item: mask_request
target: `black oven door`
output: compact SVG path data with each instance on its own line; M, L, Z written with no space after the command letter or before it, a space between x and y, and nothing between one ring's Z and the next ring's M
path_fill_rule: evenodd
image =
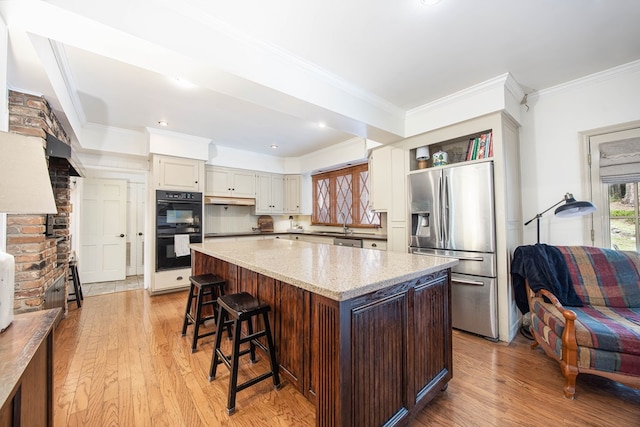
M175 236L158 235L157 239L156 252L156 258L157 262L156 267L156 271L170 270L172 269L189 268L191 265L191 256L189 255L177 256L175 250ZM203 240L200 235L189 234L189 243L199 243Z
M202 198L201 193L183 193L163 191L157 191L156 214L156 271L191 267L191 255L176 254L176 242L188 236L189 243L202 243L201 219L202 215Z

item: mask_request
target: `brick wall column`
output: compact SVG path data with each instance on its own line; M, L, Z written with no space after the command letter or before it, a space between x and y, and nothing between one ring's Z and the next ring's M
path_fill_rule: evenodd
M55 238L45 236L46 215L7 215L7 252L14 255L16 264L16 277L14 307L16 313L37 310L45 308L45 293L58 278L64 275L65 285L65 295L68 295L68 264L70 252L69 233L69 215L71 211L70 196L70 181L68 165L65 160L49 158L49 171L58 213L53 217ZM43 138L43 145L48 133L69 144L70 140L47 102L44 98L9 90L9 131L15 133ZM64 312L68 308L65 297Z

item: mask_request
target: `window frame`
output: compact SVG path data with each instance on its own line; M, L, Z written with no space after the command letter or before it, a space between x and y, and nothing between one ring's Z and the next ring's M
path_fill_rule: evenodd
M340 221L338 217L337 206L337 187L336 182L338 177L346 175L351 175L351 205L350 210L351 222L346 224L350 228L381 228L381 220L380 213L374 213L378 219L378 224L369 224L359 223L363 213L362 208L360 186L361 180L360 176L361 172L368 172L367 187L369 198L366 209L368 208L371 194L371 178L368 167L368 163L363 163L357 165L312 175L313 199L313 210L311 220L311 225L330 226L345 226L344 222ZM329 222L319 222L318 201L318 181L329 179Z
M635 202L633 206L633 213L629 216L612 216L610 209L608 215L609 219L608 223L609 231L608 235L609 243L607 247L617 248L611 239L611 220L632 220L634 224L636 244L635 251L640 252L640 201L638 197L640 194L640 182L635 181L620 185L625 185L632 184L632 190L635 194L634 198ZM607 190L608 200L607 207L610 207L610 186L616 184L607 184ZM620 249L624 251L629 249Z
M591 215L590 234L590 240L592 245L599 247L604 247L608 248L612 247L611 240L611 221L609 207L609 184L605 184L601 180L599 171L600 167L600 144L639 136L640 128L640 122L635 122L606 129L596 130L583 134L586 144L589 162L589 188L591 195L591 199L599 208L595 213Z

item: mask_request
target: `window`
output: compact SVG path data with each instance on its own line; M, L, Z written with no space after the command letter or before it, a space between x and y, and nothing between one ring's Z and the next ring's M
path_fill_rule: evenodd
M319 225L362 227L380 227L380 213L370 212L369 205L370 184L369 180L368 163L343 169L319 174L312 176L313 188L313 210L312 223Z
M638 182L633 183L617 184L611 184L608 186L609 202L609 221L610 239L611 247L615 249L640 252L640 221L638 197Z
M640 127L632 127L627 129L608 133L600 133L589 137L589 150L591 162L591 186L592 198L598 209L593 216L593 223L592 240L595 246L608 247L621 250L640 251L640 223L639 202L638 198L640 190Z

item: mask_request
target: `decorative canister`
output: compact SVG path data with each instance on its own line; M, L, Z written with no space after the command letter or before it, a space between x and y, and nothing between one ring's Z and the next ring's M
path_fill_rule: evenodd
M430 156L429 152L429 148L428 146L424 146L422 147L418 147L416 150L416 156L417 164L419 169L423 169L427 167L427 160L428 160Z
M448 154L442 150L432 154L433 165L436 166L440 166L447 165L448 163Z

